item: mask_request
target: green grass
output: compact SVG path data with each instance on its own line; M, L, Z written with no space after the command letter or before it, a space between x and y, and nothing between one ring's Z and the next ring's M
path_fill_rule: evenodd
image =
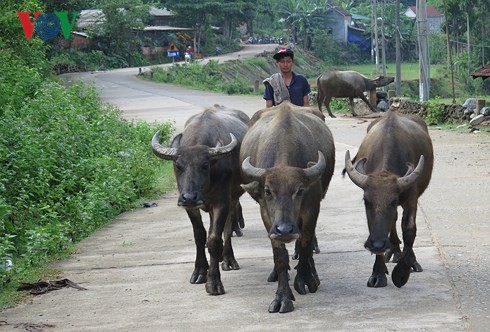
M419 65L418 61L413 63L401 63L401 78L403 81L412 80L418 80L420 73ZM372 77L376 76L376 66L373 64L364 64L360 65L351 65L347 67L338 68L341 70L351 70L356 71L368 77ZM435 78L437 79L443 77L443 70L445 69L445 65L438 64L436 65L431 65L430 70L431 78ZM396 63L389 63L385 66L387 67L386 72L386 76L396 76ZM383 73L380 70L379 74Z

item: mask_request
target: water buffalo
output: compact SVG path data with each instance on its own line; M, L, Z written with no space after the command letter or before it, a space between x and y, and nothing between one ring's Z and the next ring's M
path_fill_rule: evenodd
M269 312L289 312L294 310L293 301L295 299L288 282L289 259L285 244L296 240L299 251L299 258L294 285L295 290L301 294L306 294L306 286L311 293L315 293L320 283L312 255L315 230L320 207L320 201L324 198L334 170L335 152L333 137L325 123L321 113L310 108L296 106L286 101L277 106L257 112L252 118L250 127L244 138L240 152L240 159L242 163L242 175L243 187L260 206L261 216L273 248L274 268L267 281L279 281L275 298L269 306Z
M378 87L382 87L394 82L394 77L389 77L379 76L374 79L369 79L357 72L353 71L330 71L321 74L317 80L317 101L320 112L322 110L322 104L325 103L329 116L335 118L330 109L330 102L332 98L349 98L352 115L357 116L354 109L353 98L361 98L374 113L376 110L369 102L364 95L364 92L374 90Z
M393 262L398 262L392 273L392 281L397 287L401 287L407 283L412 268L418 272L422 271L413 251L413 245L416 235L416 218L418 197L424 192L428 185L431 177L433 165L433 148L426 124L421 118L415 115L404 115L394 111L390 111L382 117L371 123L355 157L352 162L349 151L345 154L345 171L355 184L364 190L364 200L369 232L369 236L364 246L376 256L372 274L367 283L367 287L383 287L387 285L387 269L385 262L394 254ZM400 241L396 232L397 210L398 205L404 209L401 224L404 246L402 254L400 250Z
M219 262L223 259L222 270L239 269L231 244L232 220L241 220L241 208L238 201L240 197L244 192L240 185L240 176L239 151L241 142L248 127L249 117L244 113L237 110L230 110L217 105L187 119L183 133L175 137L170 147L164 147L158 142L159 132L155 134L152 140L152 148L154 153L162 159L173 160L174 171L179 192L178 205L185 208L193 227L196 250L195 268L190 279L191 283L206 283L206 292L212 295L220 295L226 293L221 280L219 268ZM206 234L199 208L210 214L210 224L207 244L210 257L209 265L205 254ZM222 239L223 231L225 240L224 247Z

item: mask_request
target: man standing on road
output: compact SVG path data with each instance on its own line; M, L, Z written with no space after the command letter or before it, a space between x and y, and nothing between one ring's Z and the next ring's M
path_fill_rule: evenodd
M280 72L272 75L272 76L264 80L265 88L264 98L266 101L266 108L278 105L285 100L288 100L292 103L299 106L309 106L309 94L311 91L310 85L304 76L296 74L292 71L294 63L294 54L292 50L288 48L281 48L273 57L276 61Z

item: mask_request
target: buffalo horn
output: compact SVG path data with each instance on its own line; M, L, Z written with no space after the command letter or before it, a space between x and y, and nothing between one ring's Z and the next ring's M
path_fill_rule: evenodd
M318 150L318 160L316 164L312 166L305 169L304 170L305 175L310 179L314 179L322 175L325 170L326 164L324 156L322 152Z
M160 130L158 130L154 135L151 143L154 154L160 158L167 160L175 160L177 155L177 149L175 148L169 148L165 147L160 144L158 139L160 134Z
M231 142L228 145L224 146L219 146L219 143L216 147L208 149L210 155L212 159L219 159L227 156L231 154L233 150L236 146L238 142L237 141L236 137L231 133L230 134L231 138Z
M347 173L354 184L363 189L364 189L365 185L367 181L368 177L366 174L363 174L357 170L355 166L352 163L349 151L346 151L345 160L345 168L347 172ZM361 160L356 162L356 167L357 165Z
M425 156L421 155L418 163L416 168L408 175L402 177L398 179L398 185L400 189L401 193L402 192L414 184L422 172L425 164L424 157Z
M243 161L242 166L243 173L254 180L260 180L264 174L266 170L261 168L258 168L251 165L250 160L250 156L249 156Z

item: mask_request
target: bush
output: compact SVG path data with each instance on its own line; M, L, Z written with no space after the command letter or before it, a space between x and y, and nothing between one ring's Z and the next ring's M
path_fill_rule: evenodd
M56 82L42 83L32 98L27 98L21 108L8 107L0 119L2 129L0 136L0 265L7 257L13 259L15 269L38 265L86 236L121 212L132 207L138 198L153 195L156 191L155 179L162 164L159 159L153 156L149 143L154 132L158 129L162 129L164 140L169 140L172 133L172 125L168 123L160 125L126 121L120 118L119 111L107 105L101 104L94 89L75 84L67 89Z

